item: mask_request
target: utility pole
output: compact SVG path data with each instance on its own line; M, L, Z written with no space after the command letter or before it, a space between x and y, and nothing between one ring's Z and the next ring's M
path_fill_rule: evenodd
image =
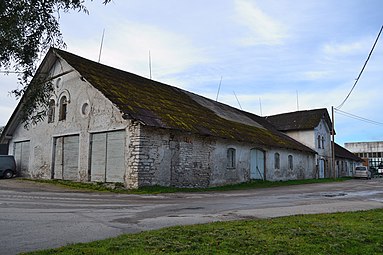
M331 109L332 111L332 129L331 133L332 139L332 144L331 142L332 147L331 152L332 150L332 177L335 178L336 178L335 160L335 139L334 141L335 136L334 113L334 109L333 105Z

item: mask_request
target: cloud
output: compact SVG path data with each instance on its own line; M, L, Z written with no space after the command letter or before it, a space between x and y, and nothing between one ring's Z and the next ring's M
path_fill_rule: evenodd
M319 80L329 78L329 76L333 75L333 72L329 71L306 71L308 72L304 72L303 76L308 80Z
M160 79L173 75L173 76L192 67L209 61L207 57L203 51L193 46L193 43L183 36L152 25L141 24L126 21L117 25L106 28L103 48L101 58L101 63L115 67L147 77L149 77L149 52L150 50L152 74L153 79ZM81 55L95 60L97 58L100 46L100 39L96 40L88 41L79 44L78 40L75 45L74 43L77 52Z
M236 92L236 95L243 109L243 110L260 115L260 108L262 108L262 115L267 116L287 112L301 110L306 110L320 108L327 108L330 112L331 106L337 107L342 101L349 91L350 87L347 83L329 88L322 88L316 93L309 91L297 94L296 90L290 91L267 92L259 93L242 93ZM348 111L356 114L366 112L369 106L365 102L372 101L379 101L380 95L371 90L358 94L356 90L347 101L342 110ZM233 91L221 91L218 101L232 106L236 108L240 108ZM207 97L215 100L217 93L202 93ZM373 118L373 116L369 116L368 117Z
M335 42L333 41L324 43L318 46L317 50L312 53L311 60L307 66L308 70L303 71L299 73L299 77L303 80L314 81L345 80L356 78L363 65L374 42L374 38L368 36L356 39L352 38L345 39L345 42ZM380 74L381 60L378 58L373 56L370 60L366 69L366 72L375 72L376 74ZM373 55L381 54L381 46L377 44Z
M367 37L361 38L357 40L344 42L338 43L340 42L333 42L327 43L322 46L322 51L325 55L330 56L336 57L340 55L346 56L351 55L365 54L367 58L367 55L370 49L371 49L375 39L369 36Z
M253 2L246 0L236 0L235 3L236 17L236 21L247 28L250 32L245 37L240 40L241 44L246 45L261 45L259 44L273 45L282 44L284 39L288 36L286 27L280 23L276 20L272 18L264 12Z
M10 117L18 102L12 94L10 94L10 91L20 88L18 82L17 76L16 74L12 74L6 75L1 74L0 76L1 82L2 93L0 93L0 99L1 103L0 108L0 126L5 126L5 125Z

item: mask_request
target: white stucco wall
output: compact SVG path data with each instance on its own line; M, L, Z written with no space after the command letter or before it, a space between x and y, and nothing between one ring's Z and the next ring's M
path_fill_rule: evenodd
M383 152L383 142L381 141L377 141L375 142L355 142L345 143L345 148L350 151L354 153L359 153L378 152Z
M335 164L337 176L340 177L352 177L356 166L360 165L360 163L348 159L340 158L336 158L336 164Z
M30 140L29 172L32 177L51 178L53 150L53 144L54 138L71 135L79 135L79 173L78 180L87 180L88 178L90 133L96 132L116 130L124 130L129 126L129 121L123 119L119 110L114 106L97 90L87 82L83 80L77 72L75 71L53 80L54 90L51 98L56 102L54 122L49 124L47 118L36 125L32 125L29 130L25 129L22 123L16 129L10 142L9 152L13 155L14 147L14 143L20 141ZM56 62L51 71L51 77L59 74L72 69L65 61L60 60ZM59 121L59 106L60 98L64 95L68 98L67 113L66 119Z
M316 151L320 157L331 158L331 137L330 130L326 122L325 122L323 118L318 125L317 127L316 127L312 130L306 130L290 131L286 132L287 135L312 149ZM317 138L319 134L321 136L319 137L324 137L324 148L323 148L321 143L321 145L319 149Z
M316 155L315 161L319 168L319 161L323 161L324 168L325 168L324 172L324 177L330 177L331 173L330 172L332 158L331 137L330 128L323 118L318 125L312 130L306 130L290 131L286 132L287 135L296 140L307 146L317 152L317 157ZM320 147L318 144L318 136L321 136L321 142ZM324 139L324 147L322 146L322 136Z
M282 149L277 150L273 149L268 151L266 155L267 175L267 180L276 181L280 181L300 179L312 179L317 177L316 173L315 160L315 155L298 151ZM278 169L275 168L275 153L280 153L280 168ZM289 169L288 164L288 156L291 155L293 159L293 169Z

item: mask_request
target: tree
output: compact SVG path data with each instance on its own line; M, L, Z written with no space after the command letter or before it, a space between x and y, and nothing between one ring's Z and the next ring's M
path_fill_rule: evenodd
M36 69L36 65L39 58L44 53L51 47L64 48L65 44L60 30L59 21L61 13L66 13L72 10L87 13L89 13L85 5L85 0L0 0L0 70L4 72L15 72L19 73L19 81L23 88L11 91L19 98L23 95ZM33 111L27 107L46 106L48 99L44 98L49 91L50 84L46 86L39 86L44 91L37 91L28 99L33 101L38 105L27 104L22 111L28 115ZM22 120L28 122L33 122L33 116L26 117ZM108 3L112 0L103 0L103 5ZM40 117L34 120L37 121L43 117L40 112Z

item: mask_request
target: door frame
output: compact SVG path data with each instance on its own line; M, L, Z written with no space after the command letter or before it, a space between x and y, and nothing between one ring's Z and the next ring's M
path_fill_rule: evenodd
M266 180L266 151L262 149L258 148L252 148L250 151L250 170L249 168L250 175L249 175L251 180L252 179L254 178L251 178L251 174L253 158L253 151L257 151L262 152L263 156L263 171L262 171L258 169L259 172L261 176L261 179L259 180ZM256 155L256 162L257 162L258 155L257 157ZM257 155L258 153L255 154Z
M52 144L51 163L51 179L53 180L55 176L55 167L56 153L57 139L71 136L78 136L78 146L79 144L78 151L78 169L80 169L80 155L81 141L81 137L80 133L69 133L71 134L59 135L53 135L52 138Z

